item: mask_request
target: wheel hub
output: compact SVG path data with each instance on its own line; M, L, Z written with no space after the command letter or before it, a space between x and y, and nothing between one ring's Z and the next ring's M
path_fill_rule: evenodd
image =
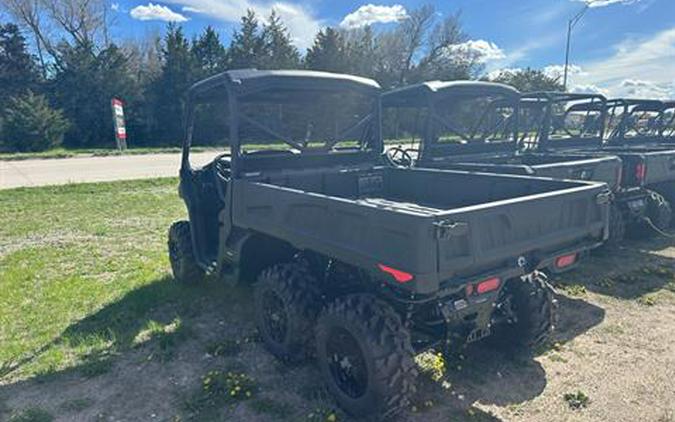
M342 328L335 328L332 331L326 346L327 355L330 356L329 368L334 383L343 393L352 398L359 398L365 393L368 383L368 373L366 363L361 349L356 339L346 330Z

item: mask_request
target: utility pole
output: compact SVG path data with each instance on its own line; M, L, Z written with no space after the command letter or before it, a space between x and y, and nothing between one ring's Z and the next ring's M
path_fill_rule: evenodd
M586 5L575 15L568 21L567 35L566 48L565 60L564 71L564 78L563 82L564 90L567 91L568 72L569 62L570 47L571 35L572 30L577 24L581 19L591 5L593 1L587 1Z

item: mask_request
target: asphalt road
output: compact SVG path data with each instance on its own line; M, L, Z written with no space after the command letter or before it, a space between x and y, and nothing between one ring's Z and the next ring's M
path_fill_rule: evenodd
M36 159L17 161L0 161L0 189L34 186L55 185L59 184L106 181L177 176L180 162L180 154L150 154L146 155L111 156L103 157L81 157L57 159ZM191 154L191 161L195 164L202 164L211 160L218 153L212 151Z

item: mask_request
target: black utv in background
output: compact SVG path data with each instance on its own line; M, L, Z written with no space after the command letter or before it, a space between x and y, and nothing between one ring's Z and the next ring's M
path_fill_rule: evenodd
M563 266L574 262L578 254L601 243L606 237L608 214L606 186L602 183L562 181L524 176L398 168L382 164L383 146L380 119L380 87L372 80L324 72L239 70L226 72L197 83L189 90L189 118L180 174L180 193L188 208L189 220L174 223L169 232L169 256L176 281L188 284L199 283L207 274L244 284L254 280L254 306L260 334L268 350L281 360L298 362L315 353L323 376L337 401L349 414L389 416L403 409L415 387L414 352L476 341L489 336L506 347L531 348L546 340L552 328L556 307L550 287L537 269L558 263ZM225 117L221 129L228 139L232 151L197 169L190 164L191 139L204 131L199 128L200 113Z
M547 135L545 123L552 119L551 108L553 94L532 95L521 99L521 94L512 87L497 83L461 81L449 82L434 81L409 86L383 94L382 103L393 133L408 134L413 137L419 134L419 146L389 148L388 153L396 165L487 172L491 173L533 175L562 179L592 180L606 183L613 193L609 243L615 244L621 241L625 232L621 209L628 207L629 202L638 198L646 199L647 193L626 192L621 185L622 161L616 156L609 155L597 157L587 153L573 154L550 151L543 147L538 138ZM566 144L593 142L602 144L603 124L594 120L592 125L577 129L565 139ZM565 94L557 101L575 101L590 98L597 112L590 111L594 118L602 119L604 98L600 96L587 96L575 94ZM552 272L564 270L553 266Z
M664 103L656 100L614 99L607 101L605 107L606 118L605 123L605 142L599 145L595 142L585 142L570 144L553 142L554 135L540 140L548 150L569 150L571 154L578 154L583 151L589 151L600 155L611 154L619 156L623 160L622 183L626 189L648 191L646 216L650 218L648 224L661 231L674 222L672 216L672 206L675 202L675 145L668 145L663 138ZM564 105L558 107L550 106L562 115L565 121L571 121L570 117L578 113L573 106L568 108ZM551 126L550 131L554 134L562 130Z
M660 125L661 129L660 144L665 144L669 146L675 145L675 101L668 101L663 103L664 105L661 114Z

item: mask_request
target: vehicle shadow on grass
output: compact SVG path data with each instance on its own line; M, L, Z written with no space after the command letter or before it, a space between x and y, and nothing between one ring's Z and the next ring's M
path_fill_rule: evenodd
M98 409L119 408L111 415L137 420L148 419L151 412L137 419L128 415L134 413L133 400L137 400L139 408L151 408L168 398L147 393L153 389L169 389L165 396L173 394L171 378L175 373L185 371L183 383L194 384L201 377L206 344L215 336L223 336L223 326L242 325L239 320L247 317L247 307L237 302L247 302L247 293L239 289L229 289L219 282L187 287L179 285L170 277L163 277L128 292L124 296L70 326L48 344L4 366L4 373L0 375L0 420L8 420L16 409L43 408L65 420L72 420L65 407L82 407L87 403L97 403ZM57 356L77 355L75 359L65 359L51 366L44 363L46 354L53 355L55 350ZM90 414L83 408L76 419L93 420L98 417L95 413ZM122 396L129 404L129 409L111 399L115 398L122 401ZM229 321L228 311L235 311L235 322Z
M664 252L675 243L673 239L660 237L646 240L628 240L618 248L602 248L594 252L577 270L554 277L552 281L556 287L574 292L574 286L580 286L592 292L621 299L635 299L663 288L675 289L675 256L669 256Z
M87 373L87 365L96 365L114 355L135 347L139 341L144 341L138 338L142 331L149 330L148 336L163 334L155 327L176 324L175 328L165 335L181 335L180 320L194 318L206 310L216 307L224 307L237 300L241 292L233 290L225 294L222 283L211 283L197 287L180 285L168 276L156 280L128 292L118 300L108 304L96 312L72 324L53 340L37 349L13 361L3 364L0 370L0 380L9 377L14 373L31 364L52 348L65 347L72 350L88 351L78 364L79 368ZM39 376L48 376L52 371L38 371Z

